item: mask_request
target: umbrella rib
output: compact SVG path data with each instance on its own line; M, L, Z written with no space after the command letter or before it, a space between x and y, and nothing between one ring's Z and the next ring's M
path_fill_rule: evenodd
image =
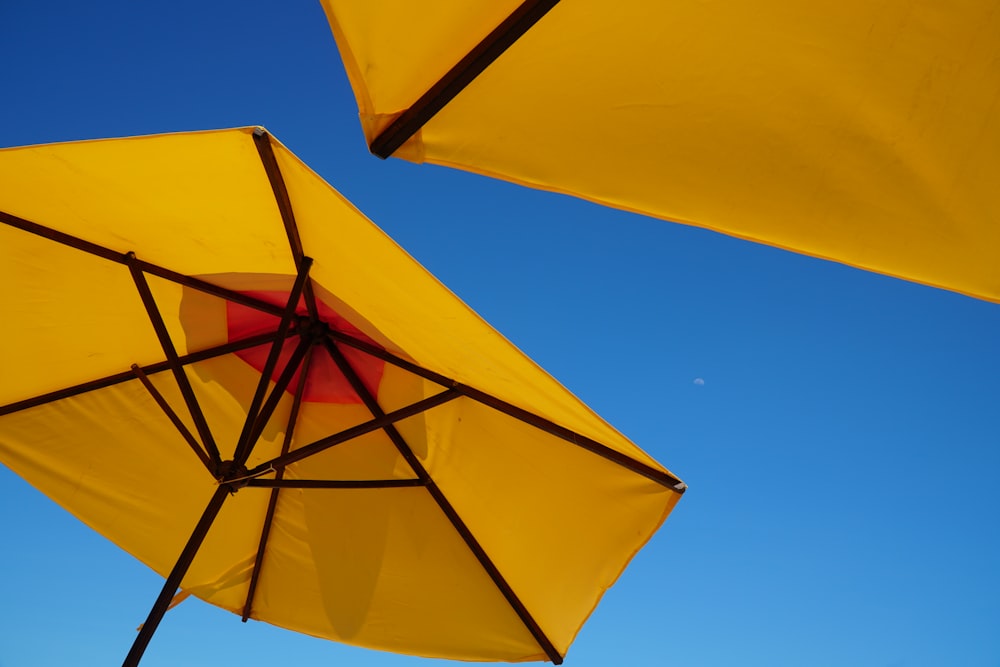
M461 395L455 389L448 389L444 391L363 423L326 437L263 463L247 472L247 477L254 477L272 469L279 469L319 453L325 450L415 415L457 398Z
M105 388L136 379L133 371L126 371L51 392L5 405L0 407L0 416L2 416L96 390ZM182 366L222 356L272 342L276 334L264 334L205 349L179 357ZM145 374L150 375L170 370L170 363L165 361L140 367Z
M281 216L292 253L297 269L301 271L304 258L304 252L287 189L273 150L270 133L259 127L253 131L253 139L273 192L275 200ZM303 292L310 317L314 321L319 319L317 304L310 280L304 287Z
M370 149L373 154L383 159L390 156L443 108L550 10L557 4L559 0L526 0L429 89L408 109L399 116L377 136L371 142Z
M138 259L134 261L142 271L179 284L273 315L282 316L283 307L179 273L149 262ZM0 211L0 222L21 230L81 251L119 264L128 265L129 261L126 253L122 253L100 245L31 221Z
M145 276L135 259L135 254L131 252L126 254L128 267L170 367L198 432L216 470L221 464L220 454L202 410L184 368L180 363L178 355Z
M282 307L233 290L227 289L171 270L142 260L137 260L138 267L145 272L175 283L194 289L255 310L280 317L283 311Z
M257 552L255 559L241 621L246 622L250 615L259 577L263 566L266 546L268 541L279 494L281 487L274 487L270 494ZM282 444L281 455L287 454L290 448L303 397L308 374L311 365L313 345L309 345L305 352L305 357L302 362L301 371L294 395ZM275 467L275 482L281 482L284 474L284 467ZM251 479L250 483L258 480Z
M249 436L247 454L248 459L288 386L301 365L306 354L313 346L315 342L301 336L299 342L285 366L257 416Z
M247 483L247 487L269 488L276 492L280 489L286 488L309 489L365 489L388 488L405 488L427 486L427 481L420 479L394 479L372 480L304 480L294 479L290 480L284 479L252 479Z
M562 663L562 656L555 647L479 542L426 470L395 426L388 424L383 429L401 455L405 459L443 513L457 532L526 628L551 661L557 665ZM327 350L335 363L369 410L377 418L385 415L376 399L368 389L350 363L330 337L323 341Z
M253 445L251 436L269 385L285 341L295 317L295 312L304 286L308 280L308 273L312 263L311 258L304 258L284 309L278 331L278 337L272 344L271 349L265 363L240 436L232 460L238 465L245 463L249 456Z
M588 437L561 426L543 417L484 392L463 384L397 356L379 347L332 329L327 333L331 338L412 373L446 387L451 387L466 397L481 403L557 437L569 443L587 450L651 480L682 495L687 488L686 484L671 474L634 459Z
M460 384L456 388L467 397L574 445L598 455L624 468L641 475L682 495L687 488L686 484L671 474L646 464L590 438L559 425L545 418L475 388Z
M147 376L137 364L132 364L132 371L166 415L209 472L213 473L213 466L210 458L163 396L152 383Z
M122 667L136 667L140 660L152 636L167 610L175 594L221 508L225 499L231 492L229 485L221 484L216 489L201 517L163 586L160 593L136 638L124 662Z

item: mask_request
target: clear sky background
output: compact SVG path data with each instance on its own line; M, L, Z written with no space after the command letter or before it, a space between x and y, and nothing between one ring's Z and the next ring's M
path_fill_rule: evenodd
M566 665L817 666L1000 666L1000 305L655 220L442 168L379 160L367 153L349 86L322 10L314 0L137 2L0 0L0 146L261 124L354 203L481 315L594 409L691 486L671 517L606 596L567 655ZM0 667L120 664L163 581L0 466ZM347 647L250 622L192 599L166 614L142 665L366 665L390 667L448 664Z

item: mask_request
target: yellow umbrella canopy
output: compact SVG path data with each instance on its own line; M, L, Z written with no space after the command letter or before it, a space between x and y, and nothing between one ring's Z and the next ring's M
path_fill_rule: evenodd
M401 653L471 660L560 660L600 597L670 513L686 486L620 434L491 328L297 158L258 127L231 130L26 147L0 150L0 307L7 323L0 348L0 460L92 528L168 579L125 664L136 664L177 589L235 613L319 637Z
M375 154L456 167L736 236L993 301L1000 301L1000 187L1000 5L994 0L922 0L786 2L782 0L726 3L575 0L432 0L428 2L322 0L356 96L366 137Z

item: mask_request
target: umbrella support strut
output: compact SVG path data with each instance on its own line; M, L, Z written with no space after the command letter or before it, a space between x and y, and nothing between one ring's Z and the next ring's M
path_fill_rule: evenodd
M221 464L221 456L186 373L179 360L179 356L169 334L145 276L138 264L134 253L130 252L126 254L126 262L160 343L194 423L216 471Z
M315 344L305 336L301 336L299 342L267 398L253 423L248 442L247 458L264 430L286 390L305 357Z
M439 488L394 425L388 424L382 428L394 445L426 487L435 502L444 514L530 633L550 660L557 665L562 664L563 658L520 599L492 560ZM381 418L386 414L333 340L329 338L324 341L326 349L340 370L375 418Z
M145 622L141 628L124 662L122 667L136 667L140 660L152 636L167 610L196 554L231 490L227 484L221 484L217 488L167 579Z
M407 488L426 486L428 481L416 478L410 479L342 480L321 480L299 479L286 480L280 479L262 479L252 478L247 483L247 488L268 488L275 490L288 488L293 489L374 489Z
M274 486L271 491L252 572L241 620L245 623L251 615L252 605L264 559L266 546L268 541L280 490L280 486ZM298 416L311 363L313 347L309 346L301 363L301 371L295 392L282 444L281 455L287 454L290 448ZM275 482L279 483L283 480L284 466L275 467Z
M195 453L209 472L213 472L213 465L208 456L177 414L137 364L131 366L133 372L143 385L151 396Z
M404 407L326 437L263 463L247 472L251 478L262 474L269 469L278 469L312 456L332 447L384 428L396 422L413 416L460 397L462 395L453 389L449 389Z

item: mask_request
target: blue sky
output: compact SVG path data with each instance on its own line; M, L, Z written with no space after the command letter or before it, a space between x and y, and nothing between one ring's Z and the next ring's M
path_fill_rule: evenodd
M485 318L595 410L691 485L676 511L608 594L571 649L565 664L577 667L629 663L710 666L1000 666L1000 501L993 476L1000 465L1000 306L725 237L446 169L376 159L367 152L334 42L318 2L41 2L6 0L0 3L0 146L260 124L316 170ZM0 573L0 667L46 664L106 665L120 662L160 588L160 578L69 516L0 466ZM167 614L142 665L278 664L427 665L443 663L355 649L270 628L190 600Z

